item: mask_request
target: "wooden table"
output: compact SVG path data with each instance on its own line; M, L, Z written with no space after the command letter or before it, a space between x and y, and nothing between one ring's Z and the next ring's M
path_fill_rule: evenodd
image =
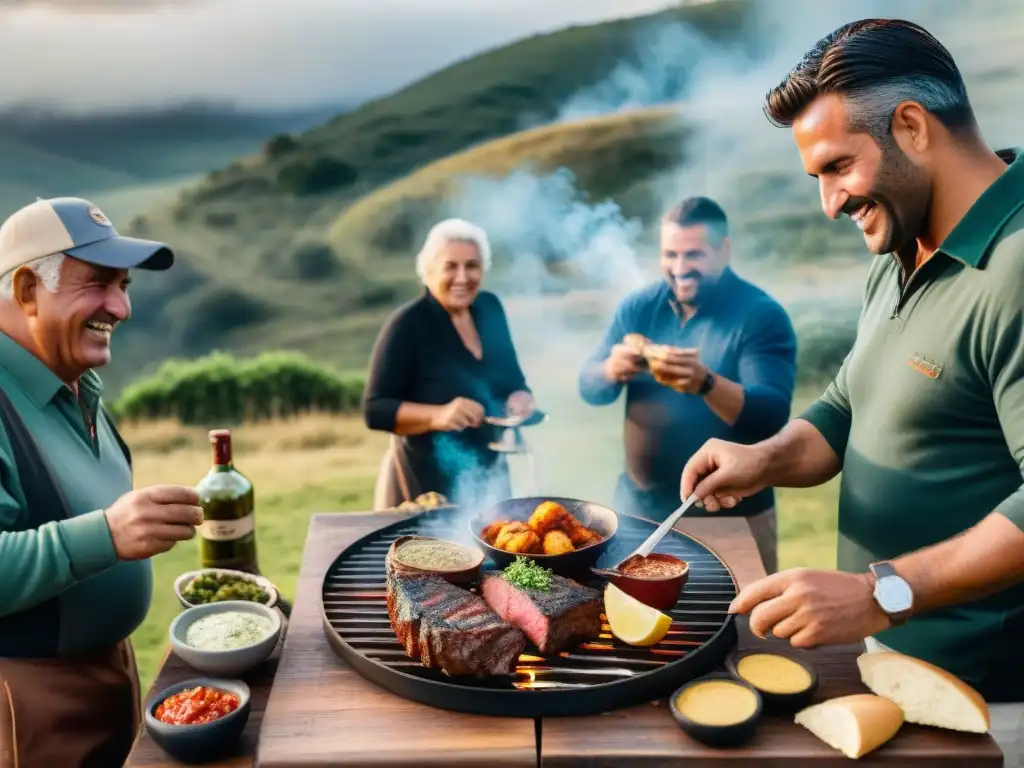
M663 701L596 716L534 720L475 716L433 708L397 697L364 680L333 653L324 639L320 616L320 594L324 572L341 549L364 534L396 520L399 515L346 513L314 516L309 529L296 598L280 661L273 659L247 678L253 690L252 715L236 756L211 764L217 768L309 768L313 766L495 766L573 766L631 768L652 766L685 767L746 765L812 768L850 765L850 761L786 718L765 718L752 742L740 750L713 750L693 741L678 729ZM994 768L1002 765L1002 755L991 738L905 726L891 742L857 762L862 765ZM684 518L677 527L704 541L728 563L742 587L765 574L746 520L731 518ZM861 644L810 651L821 681L818 699L863 691L854 661ZM126 766L179 766L141 734ZM170 653L154 685L155 691L194 673ZM740 621L740 647L758 642Z

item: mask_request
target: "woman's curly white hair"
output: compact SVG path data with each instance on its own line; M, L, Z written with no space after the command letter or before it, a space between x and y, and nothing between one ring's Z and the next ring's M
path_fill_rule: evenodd
M463 219L451 218L442 221L433 226L429 232L421 249L416 258L416 272L421 281L425 282L428 268L445 245L452 241L469 242L475 244L479 252L483 271L488 271L491 264L491 248L486 232L481 228Z

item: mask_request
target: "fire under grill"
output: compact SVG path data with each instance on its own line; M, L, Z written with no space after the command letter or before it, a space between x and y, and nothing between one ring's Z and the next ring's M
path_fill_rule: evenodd
M738 592L734 577L718 556L701 542L673 530L656 549L688 561L690 574L675 607L669 612L673 621L666 638L650 648L631 647L613 637L605 621L600 638L553 656L543 656L531 644L521 656L514 675L488 678L449 677L408 657L394 634L386 609L385 557L392 542L402 535L422 535L471 544L466 511L449 506L389 525L353 543L336 558L325 575L322 591L324 633L335 652L364 677L398 695L433 706L460 711L501 716L538 717L592 714L664 697L684 683L717 668L737 642L734 621L727 608ZM607 568L622 560L654 531L655 523L620 514L617 536L596 565ZM575 577L584 583L602 589L604 579ZM484 570L495 568L493 563L485 559Z

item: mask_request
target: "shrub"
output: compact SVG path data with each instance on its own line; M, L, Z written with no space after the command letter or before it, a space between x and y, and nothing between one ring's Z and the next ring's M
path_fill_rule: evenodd
M358 411L365 382L360 378L347 378L301 354L286 352L267 352L248 360L237 360L229 355L217 352L198 359L166 361L153 375L128 385L112 408L115 418L134 421L172 418L189 425L207 425L292 417L303 413L316 412L344 413Z
M264 145L264 153L268 158L275 159L292 152L299 147L298 142L289 134L285 133L281 133L270 138Z
M299 196L321 193L350 185L358 179L358 171L348 163L329 157L319 157L311 161L300 160L286 165L279 172L277 178L279 189Z

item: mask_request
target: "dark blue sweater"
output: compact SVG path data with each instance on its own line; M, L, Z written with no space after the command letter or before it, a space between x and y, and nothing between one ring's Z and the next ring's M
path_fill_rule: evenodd
M684 323L668 286L663 280L630 294L622 301L600 345L581 371L579 382L580 395L591 405L610 405L618 399L621 389L626 388L625 428L624 432L627 476L621 480L633 493L645 496L648 515L662 518L678 506L681 473L688 459L710 438L750 444L772 436L788 422L796 376L796 338L790 319L779 303L760 289L728 269L692 318ZM735 424L730 427L709 408L702 396L679 393L657 383L649 373L641 373L625 384L608 382L600 371L600 364L627 333L639 333L660 344L699 349L701 362L714 373L744 387L744 406ZM775 503L772 489L766 489L735 507L716 514L751 515L765 510ZM693 515L703 514L695 507Z

